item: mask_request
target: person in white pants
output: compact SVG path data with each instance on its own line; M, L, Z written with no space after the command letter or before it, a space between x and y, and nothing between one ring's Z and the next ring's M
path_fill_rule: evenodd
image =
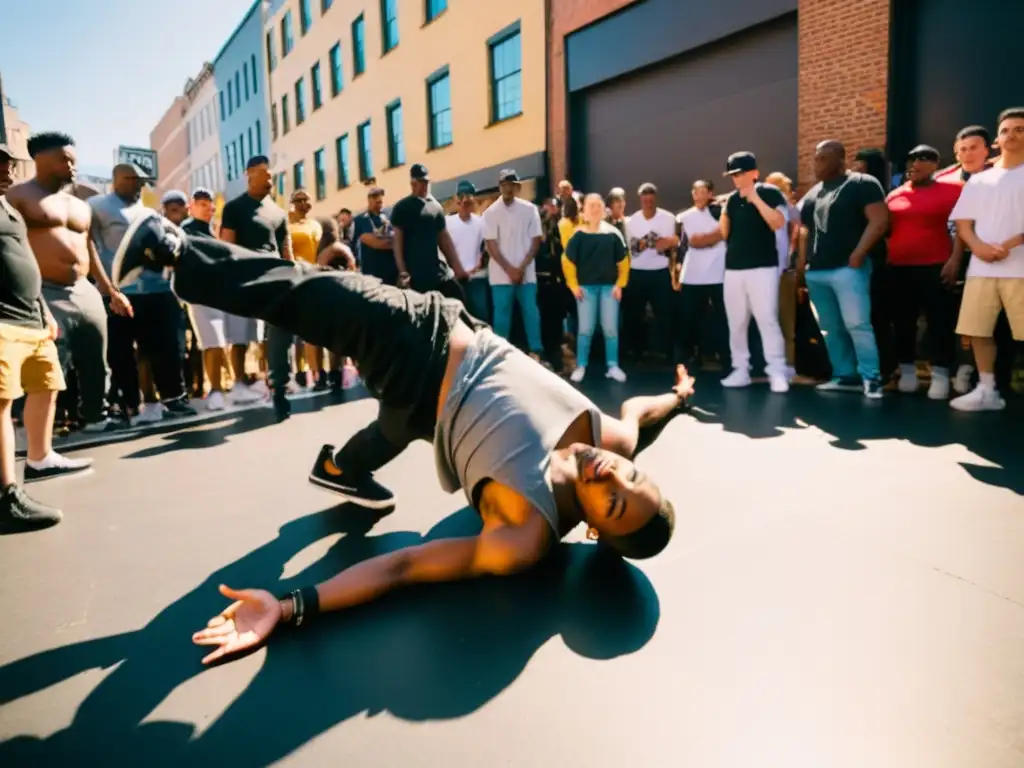
M720 220L723 237L727 245L723 294L729 329L731 355L733 370L721 383L726 387L745 387L751 384L748 334L751 317L755 318L761 337L771 391L784 394L789 388L784 339L779 320L779 290L780 274L776 232L787 225L787 203L781 191L776 187L758 182L759 174L755 155L750 152L738 152L729 156L725 175L732 177L736 190L728 199Z

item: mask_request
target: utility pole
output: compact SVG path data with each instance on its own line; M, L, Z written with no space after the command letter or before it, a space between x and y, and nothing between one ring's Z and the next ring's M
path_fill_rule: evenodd
M2 74L0 74L0 143L7 143L7 138L5 116L6 96L5 98L2 81Z

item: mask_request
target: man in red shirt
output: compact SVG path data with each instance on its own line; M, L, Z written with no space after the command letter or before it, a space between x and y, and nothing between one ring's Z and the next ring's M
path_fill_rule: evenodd
M952 291L942 282L942 272L951 256L952 243L947 222L960 194L959 185L935 181L935 174L939 160L939 151L927 145L919 145L908 153L906 182L888 195L887 204L890 215L890 233L888 241L888 289L900 368L899 391L907 393L917 392L919 385L915 361L918 316L923 309L927 320L932 376L928 396L932 399L948 399L950 387L950 367L953 363L956 316L956 304Z

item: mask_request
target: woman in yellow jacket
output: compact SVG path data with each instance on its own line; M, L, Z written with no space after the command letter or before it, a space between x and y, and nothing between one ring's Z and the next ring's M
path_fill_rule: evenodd
M619 305L629 275L629 259L625 242L618 229L604 221L605 207L602 197L596 193L585 197L582 223L571 233L562 258L563 270L567 285L576 298L578 306L577 366L570 376L571 381L578 383L585 378L592 338L599 316L604 339L607 367L606 377L622 383L627 379L619 365L618 352Z

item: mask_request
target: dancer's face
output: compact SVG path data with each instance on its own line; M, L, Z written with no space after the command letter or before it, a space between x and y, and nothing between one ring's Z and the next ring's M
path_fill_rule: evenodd
M661 500L661 493L657 486L629 460L612 452L584 444L574 444L559 452L567 463L567 471L573 484L578 505L592 537L604 533L615 536L623 536L642 528L657 513Z

